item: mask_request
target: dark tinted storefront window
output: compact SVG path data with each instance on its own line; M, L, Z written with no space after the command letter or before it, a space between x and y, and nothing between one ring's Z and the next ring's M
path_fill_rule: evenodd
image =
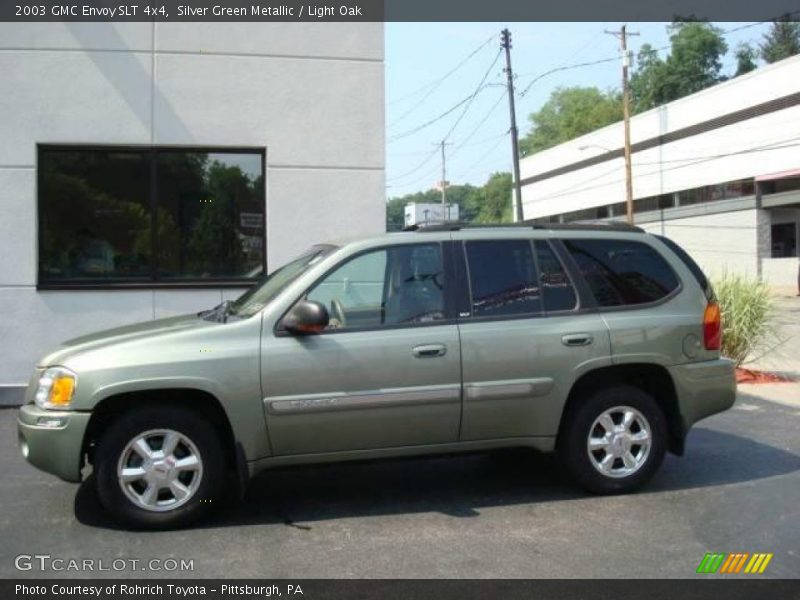
M145 153L101 150L81 150L77 151L41 151L39 159L39 276L41 281L90 280L114 278L145 281L150 277L151 249L151 217L148 178L149 164Z
M782 224L773 224L771 227L771 258L781 258L798 256L797 249L797 228L795 223L786 223Z
M199 153L160 151L157 155L158 239L158 272L160 277L173 278L230 278L253 277L261 274L263 250L263 179L261 170L262 162L260 154L247 154Z
M466 249L472 295L473 316L478 317L529 314L540 313L542 308L541 296L531 244L528 240L514 240L512 241L481 241L467 242Z
M39 150L39 282L42 286L164 283L240 281L260 277L264 263L264 194L263 153L258 151L227 152L147 148L131 149L43 146Z
M618 240L588 240L568 239L563 242L577 263L599 306L607 307L639 304L656 301L665 297L678 287L679 282L675 274L663 258L646 243Z

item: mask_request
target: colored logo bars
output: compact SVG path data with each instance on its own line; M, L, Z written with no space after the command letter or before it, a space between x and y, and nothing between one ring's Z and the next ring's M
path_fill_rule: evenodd
M700 574L711 574L715 573L724 574L759 574L764 573L773 556L773 553L706 553L703 559L697 568L696 572Z

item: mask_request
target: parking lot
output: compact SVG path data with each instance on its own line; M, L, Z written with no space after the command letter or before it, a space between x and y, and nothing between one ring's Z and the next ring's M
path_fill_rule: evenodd
M243 503L194 528L172 532L133 532L117 530L95 499L91 485L66 484L27 465L16 451L15 409L0 410L0 462L4 477L0 573L3 577L36 576L238 577L303 578L326 577L433 578L538 577L690 577L706 552L774 552L766 577L800 577L800 403L797 383L743 387L734 409L701 422L690 436L685 458L668 457L652 484L636 495L617 497L589 497L562 480L552 460L523 450L453 457L373 462L276 470L255 479ZM64 559L192 559L194 571L73 573L14 569L14 558L20 554L45 554ZM752 394L769 395L775 389L776 403Z

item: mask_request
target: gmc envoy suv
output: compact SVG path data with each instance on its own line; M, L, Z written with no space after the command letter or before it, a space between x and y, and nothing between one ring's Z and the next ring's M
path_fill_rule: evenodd
M20 451L30 463L65 480L79 483L86 465L91 465L101 503L127 526L156 528L183 525L211 510L228 491L241 491L252 474L275 466L524 446L557 454L563 468L585 489L599 494L630 492L651 478L668 451L681 455L688 429L700 419L729 408L736 398L733 362L720 357L720 312L707 278L690 257L672 241L625 225L532 225L474 227L446 224L340 244L317 245L257 283L237 300L200 313L118 328L68 341L41 360L32 377L18 421Z

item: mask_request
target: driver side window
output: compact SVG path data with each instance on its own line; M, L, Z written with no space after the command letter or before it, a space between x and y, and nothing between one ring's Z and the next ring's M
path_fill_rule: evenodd
M324 304L330 312L330 322L328 329L347 329L421 323L444 319L444 277L440 244L415 244L398 246L369 252L353 258L336 269L313 287L306 298Z

